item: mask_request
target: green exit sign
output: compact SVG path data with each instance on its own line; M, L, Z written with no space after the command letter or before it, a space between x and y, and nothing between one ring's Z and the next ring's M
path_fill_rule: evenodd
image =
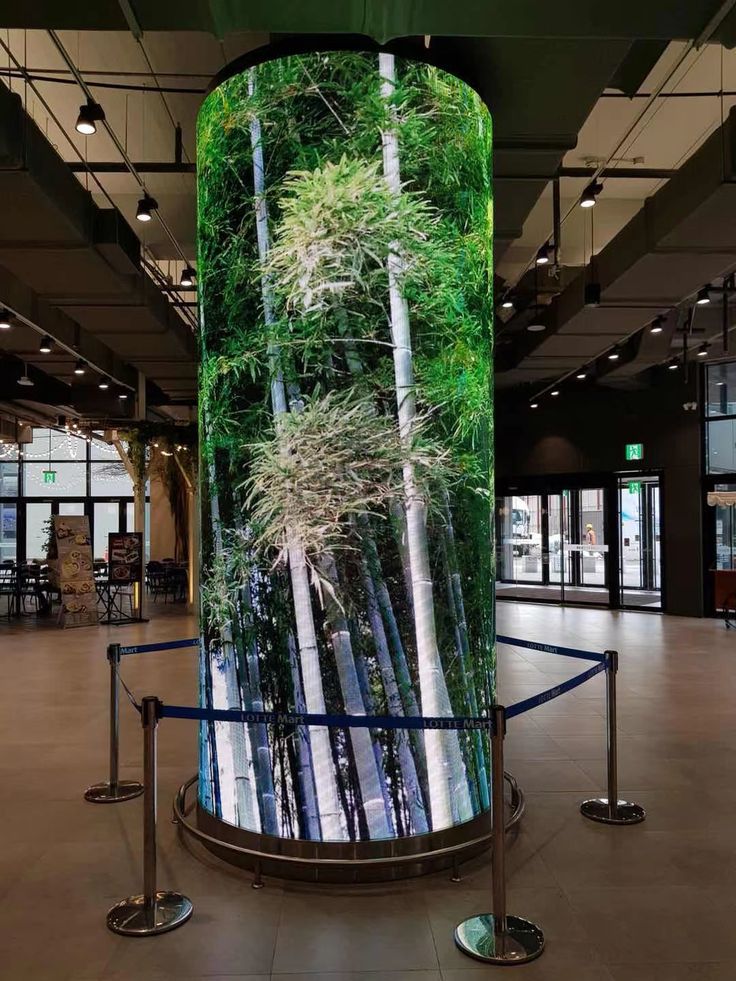
M634 481L628 483L628 492L631 494L640 494L642 486L641 483L642 482Z
M43 484L55 484L56 480L56 471L52 470L43 470Z
M644 453L643 444L639 443L632 444L626 444L625 450L626 461L636 461L643 460Z

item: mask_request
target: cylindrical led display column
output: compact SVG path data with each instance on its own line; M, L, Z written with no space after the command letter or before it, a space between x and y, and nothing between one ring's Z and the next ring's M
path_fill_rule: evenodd
M209 92L198 119L198 209L201 360L200 384L202 580L201 704L217 708L294 713L409 716L476 716L492 702L494 672L491 285L492 213L490 115L475 92L459 79L436 68L387 53L339 52L284 56L235 73ZM281 873L323 875L326 860L353 860L362 879L401 872L401 858L417 856L412 872L431 867L425 859L482 838L489 812L489 749L483 731L297 727L217 722L201 727L198 823L210 837L234 845L246 864L257 853L282 856L269 865Z

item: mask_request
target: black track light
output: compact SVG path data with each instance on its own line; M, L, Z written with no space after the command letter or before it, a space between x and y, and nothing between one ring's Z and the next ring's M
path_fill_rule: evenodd
M107 390L110 385L110 378L107 376L103 376L100 380L98 384L98 388L102 390Z
M7 330L11 329L12 325L11 318L9 311L3 307L4 308L0 308L0 330Z
M100 105L89 97L85 105L80 106L79 113L75 128L80 134L87 135L91 135L95 134L97 130L96 123L106 120L104 111Z
M44 336L41 341L39 347L39 353L48 354L53 350L53 340L48 336Z
M661 315L658 315L651 324L650 329L650 333L654 334L658 334L662 332L664 328L663 326L665 318Z
M709 291L709 286L703 286L698 292L696 299L696 305L705 305L711 303Z
M708 345L705 343L700 346L697 352L697 356L702 358L703 357L707 357L708 353Z
M180 285L183 287L192 287L196 276L196 272L194 268L188 265L187 264L182 271L180 279Z
M592 181L588 186L583 193L580 200L580 206L584 208L592 208L596 203L597 197L603 189L601 184L596 181Z
M550 248L549 243L546 243L540 247L537 253L535 261L537 265L547 265L550 261Z
M79 359L76 364L74 370L74 374L80 376L85 374L87 366L85 360Z
M138 202L136 214L136 219L142 222L147 222L152 220L153 214L158 208L158 204L156 200L145 192L144 195Z

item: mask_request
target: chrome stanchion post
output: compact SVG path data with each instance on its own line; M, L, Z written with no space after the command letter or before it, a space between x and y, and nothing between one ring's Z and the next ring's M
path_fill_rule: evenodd
M110 667L109 740L109 781L93 785L86 790L84 796L87 801L98 803L108 803L124 801L140 796L143 792L143 785L136 781L120 781L118 776L119 758L119 677L118 673L121 655L121 648L119 644L109 644L107 650L107 656Z
M129 936L148 936L167 932L186 922L193 912L193 905L188 898L176 892L158 891L156 882L157 862L156 839L157 803L157 730L161 704L157 697L149 696L142 700L142 719L144 734L144 777L143 860L143 894L127 898L116 905L107 913L107 927L114 932Z
M495 705L492 710L491 765L492 795L492 838L493 844L492 867L492 913L477 915L461 922L455 929L455 942L461 951L476 959L489 963L509 965L531 961L540 955L544 948L544 934L536 924L517 916L509 915L506 909L504 793L504 742L506 727L505 707Z
M605 652L606 662L606 697L607 731L607 797L585 800L580 807L581 813L588 819L601 823L623 825L640 823L646 818L645 809L640 805L629 801L619 800L618 795L617 721L616 675L618 670L618 651L609 650Z

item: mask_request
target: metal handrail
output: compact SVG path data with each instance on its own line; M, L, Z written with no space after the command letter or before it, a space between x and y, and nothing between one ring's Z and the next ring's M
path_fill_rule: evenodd
M306 858L267 852L234 844L211 836L194 825L188 818L192 809L187 810L186 799L188 789L199 779L196 774L181 786L173 801L173 820L186 832L206 844L210 844L229 851L248 856L258 861L272 861L303 865L352 868L388 865L409 864L446 856L450 856L490 841L492 837L492 830L476 838L434 850L402 856L391 856L372 858ZM513 775L505 771L503 775L511 790L512 814L504 826L507 833L519 822L525 811L525 796Z

